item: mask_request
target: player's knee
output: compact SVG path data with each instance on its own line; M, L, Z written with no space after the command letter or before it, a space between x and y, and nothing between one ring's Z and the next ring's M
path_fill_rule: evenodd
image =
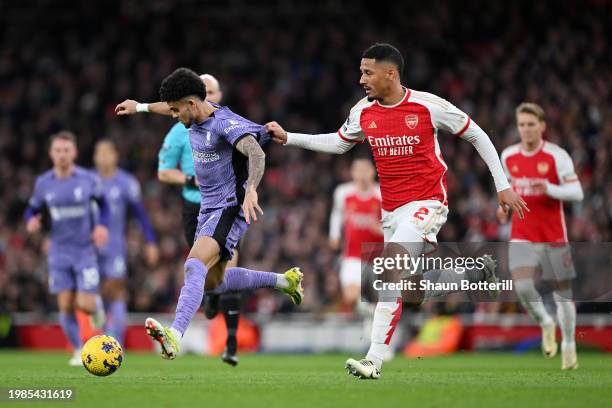
M126 297L125 288L125 281L118 279L108 279L103 282L102 291L104 298L111 301L122 300Z
M424 302L425 298L425 294L421 287L422 274L416 274L415 275L411 275L404 278L405 281L411 282L412 286L415 289L409 290L402 290L402 301L406 307L415 307L420 305Z
M96 301L93 295L90 296L86 295L77 296L76 303L76 307L80 310L88 314L92 314L96 312Z
M57 297L59 311L63 313L70 313L74 312L75 308L75 296L73 292L69 291L60 292Z
M358 302L360 295L360 290L361 288L357 285L349 285L344 288L343 293L343 297L346 303L350 305L356 304Z
M74 312L75 311L75 307L74 303L65 303L67 304L58 303L58 308L60 313L64 313L69 314Z

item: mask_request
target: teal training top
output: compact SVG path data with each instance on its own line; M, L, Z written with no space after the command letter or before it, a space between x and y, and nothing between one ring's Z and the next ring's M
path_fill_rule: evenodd
M181 171L187 175L195 175L194 164L191 147L189 139L189 130L180 122L173 126L166 135L161 149L158 156L158 170L176 169L180 167ZM192 203L199 204L201 196L198 187L193 187L183 186L182 193L183 198Z

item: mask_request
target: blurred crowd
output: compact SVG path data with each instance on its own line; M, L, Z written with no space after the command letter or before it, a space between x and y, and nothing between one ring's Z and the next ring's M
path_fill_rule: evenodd
M22 216L36 176L50 167L46 146L50 134L65 127L78 134L80 165L91 167L94 142L102 136L116 140L121 154L121 166L136 175L143 187L145 203L159 240L162 261L155 267L145 267L142 254L143 240L136 222L128 225L130 311L172 312L182 280L182 267L187 250L180 221L181 201L179 190L159 183L156 178L158 148L173 119L147 114L118 118L113 107L125 98L155 102L161 80L179 65L217 76L225 95L223 103L255 122L278 121L287 129L307 133L336 131L352 105L364 95L358 84L360 53L374 42L391 42L403 52L406 62L404 82L408 87L438 94L468 113L489 134L499 151L518 140L514 119L514 107L523 100L541 103L548 116L547 139L563 146L572 156L585 192L584 203L566 206L571 241L609 242L612 229L612 56L607 39L612 38L611 8L606 1L470 2L441 1L388 3L383 6L362 1L241 1L215 2L152 0L69 2L46 0L0 3L0 310L48 312L56 307L46 292L46 267L42 237L27 237ZM240 263L251 268L281 272L296 264L305 272L306 300L300 310L319 312L341 309L336 253L329 248L327 235L332 193L338 183L348 181L351 157L370 153L364 144L343 156L332 156L272 145L266 147L267 169L259 192L265 215L250 228L242 243ZM495 222L496 196L488 169L470 144L447 134L439 139L448 166L450 216L439 237L440 241L505 240L509 231ZM293 310L281 295L263 289L246 298L246 310L268 312Z

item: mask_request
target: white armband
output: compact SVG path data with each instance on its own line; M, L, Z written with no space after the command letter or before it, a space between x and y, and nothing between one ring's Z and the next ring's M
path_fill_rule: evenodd
M136 112L149 112L149 104L145 103L137 103L136 108Z

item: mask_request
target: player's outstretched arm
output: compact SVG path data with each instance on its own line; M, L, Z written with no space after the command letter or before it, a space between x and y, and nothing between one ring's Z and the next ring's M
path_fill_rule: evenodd
M567 182L559 185L551 183L547 181L537 181L531 186L536 190L553 198L558 200L570 202L579 202L583 200L584 196L583 190L580 182L578 180L571 182Z
M166 169L162 170L158 170L158 180L163 183L177 185L183 185L196 188L198 187L198 183L196 177L193 175L188 175L184 173L178 169Z
M42 190L40 186L41 185L40 178L38 178L35 183L32 196L29 201L24 215L24 219L26 223L26 229L28 233L32 234L36 233L40 231L42 227L42 215L41 215L45 202L43 199L43 194Z
M460 136L472 144L487 165L494 179L498 196L498 200L500 205L505 211L512 210L516 212L521 220L524 218L524 211L529 211L524 200L511 188L496 149L488 136L474 121L470 121L469 125Z
M272 140L277 143L289 146L295 146L314 151L336 154L341 154L346 152L353 147L355 143L346 141L339 137L338 133L318 134L304 134L287 132L276 122L270 122L265 125L267 130L272 136Z
M257 214L256 210L263 215L263 211L258 203L258 198L256 190L263 176L265 168L265 154L253 135L247 135L236 143L235 148L248 158L248 176L243 207L243 211L245 215L246 222L250 225L251 219L257 222Z
M126 99L126 100L117 105L115 109L115 113L120 116L123 115L131 115L140 112L147 112L154 113L162 115L171 116L172 114L171 110L167 103L163 102L145 103L140 103L134 100Z

